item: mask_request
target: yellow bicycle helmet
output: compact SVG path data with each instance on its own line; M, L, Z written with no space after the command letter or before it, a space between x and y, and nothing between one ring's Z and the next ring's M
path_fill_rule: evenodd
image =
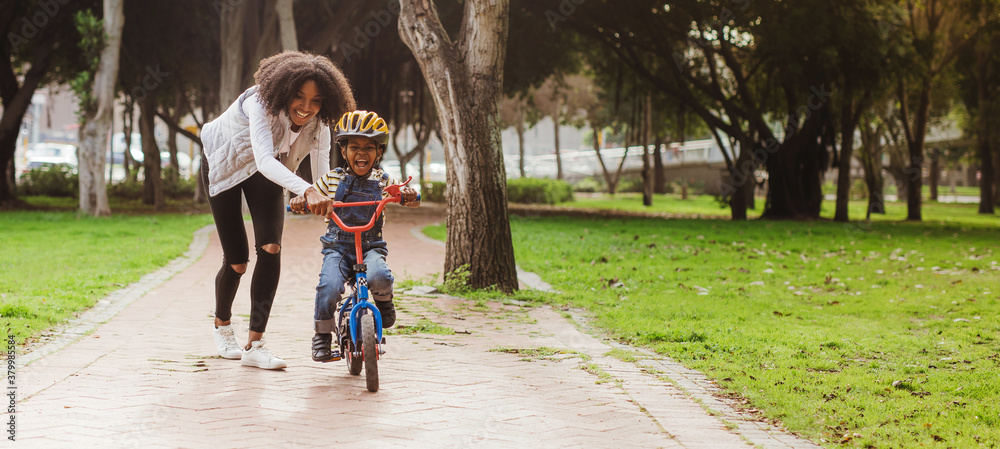
M385 147L389 137L387 124L377 113L369 111L359 110L355 110L344 114L339 120L334 128L336 139L338 143L345 138L354 136L371 138L380 146Z

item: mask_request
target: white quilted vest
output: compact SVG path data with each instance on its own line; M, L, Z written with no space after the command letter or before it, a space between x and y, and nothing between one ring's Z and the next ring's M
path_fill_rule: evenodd
M246 99L257 92L258 86L253 86L240 95L238 99L221 115L203 126L201 137L209 168L209 195L214 196L231 188L246 180L258 171L254 158L250 137L250 125L248 116L244 113L242 105ZM286 158L281 162L290 170L294 172L306 155L311 153L313 178L317 179L325 173L329 167L319 167L317 155L320 137L323 127L318 117L313 116L303 127L299 136L292 145ZM278 117L269 116L275 154L275 158L291 122L284 110Z

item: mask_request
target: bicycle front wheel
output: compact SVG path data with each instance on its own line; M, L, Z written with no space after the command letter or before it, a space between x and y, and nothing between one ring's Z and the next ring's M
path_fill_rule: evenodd
M362 345L366 377L366 385L368 390L375 393L379 387L378 369L377 364L378 357L377 338L374 325L374 317L370 314L366 314L361 317L360 322L362 329Z
M349 319L345 319L341 328L341 339L342 355L348 365L349 373L352 375L358 375L361 373L363 365L363 358L359 355L355 355L356 349L350 335Z

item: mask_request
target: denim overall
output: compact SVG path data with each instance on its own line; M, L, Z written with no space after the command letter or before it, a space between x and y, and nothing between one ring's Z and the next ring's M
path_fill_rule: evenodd
M324 258L315 300L315 333L329 333L335 331L335 308L345 292L344 282L354 281L353 266L356 262L356 253L353 233L341 230L335 222L331 220L326 234L320 238L323 246L322 253ZM362 251L364 262L367 266L367 280L371 298L377 301L389 301L392 297L392 289L394 278L385 260L388 253L387 246L382 236L384 213L370 230L362 233ZM344 202L380 201L382 189L379 180L360 178L349 173L340 180L334 199ZM367 224L377 209L376 205L336 208L335 212L347 226L357 226ZM388 185L388 175L382 174L382 183Z

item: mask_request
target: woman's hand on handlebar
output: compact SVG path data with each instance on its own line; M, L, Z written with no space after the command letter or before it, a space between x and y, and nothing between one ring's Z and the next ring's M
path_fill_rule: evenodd
M317 215L325 217L329 215L332 209L332 201L323 195L313 187L307 189L305 193L303 202L308 204L309 211ZM295 210L294 205L293 206L293 210Z
M289 207L292 212L298 214L302 214L307 213L306 206L307 203L305 198L301 196L295 196L289 200Z

